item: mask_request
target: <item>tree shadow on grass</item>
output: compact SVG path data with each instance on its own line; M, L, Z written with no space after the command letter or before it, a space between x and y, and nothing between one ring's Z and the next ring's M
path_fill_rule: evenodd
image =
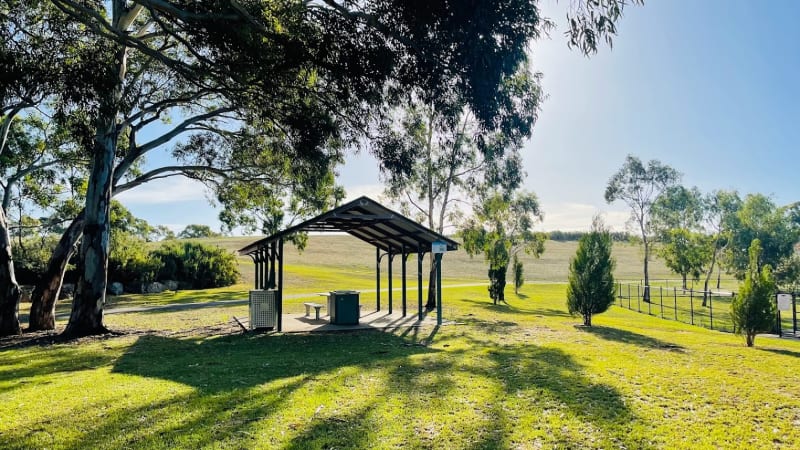
M370 448L375 446L373 442L372 433L382 425L370 417L372 406L368 406L340 415L331 416L313 421L311 426L304 429L302 433L292 439L284 448L294 450L320 449L357 448Z
M89 412L86 420L73 424L81 430L72 441L59 442L63 448L198 448L217 446L245 447L254 428L260 423L275 424L273 417L292 406L289 399L294 392L308 388L310 393L330 389L324 380L341 370L358 371L400 364L412 355L437 352L425 346L414 345L412 340L391 334L378 332L316 335L234 335L221 337L181 339L170 337L148 335L140 337L122 354L98 355L88 359L67 352L57 358L41 357L42 363L27 369L26 376L51 373L55 368L63 371L80 370L99 364L113 364L112 373L128 375L134 378L118 378L119 389L128 389L129 400L104 404L99 418ZM0 435L0 448L38 448L52 445L41 433L28 427L21 427ZM175 382L190 388L165 388L163 384L152 384L165 392L154 401L148 401L147 383L135 381L137 376ZM72 428L70 418L53 419ZM302 417L297 428L310 426Z
M518 315L530 315L554 317L570 317L569 313L564 310L560 310L549 308L542 308L530 307L520 308L506 303L494 304L489 300L485 301L479 301L468 298L462 298L461 301L489 311L501 314Z
M595 335L607 340L649 348L677 351L684 351L685 349L679 345L663 341L652 337L629 331L620 329L600 326L583 327L582 325L574 327L579 331Z
M612 424L626 423L632 419L632 414L624 402L620 393L614 387L594 382L585 376L583 367L575 361L572 356L558 349L527 345L523 346L515 345L500 347L491 351L490 356L495 363L494 371L486 374L494 374L503 384L506 391L510 394L515 394L521 391L529 391L545 400L552 400L565 405L578 416L599 426L606 428Z
M111 352L88 352L72 346L59 346L42 350L42 354L33 357L29 355L16 356L13 349L0 350L0 360L4 360L0 367L0 393L10 391L29 383L38 383L37 378L42 377L49 377L58 373L65 373L96 369L96 368L112 364L118 354ZM15 365L15 362L24 360L24 364Z
M486 349L486 356L475 360L471 350L455 350L416 357L393 370L389 378L393 382L386 388L393 394L414 393L414 400L407 399L406 403L416 401L418 408L426 409L428 400L442 401L454 395L453 401L475 410L474 432L476 439L469 448L499 448L510 447L509 438L515 425L515 418L539 409L568 411L579 419L597 428L603 436L597 442L605 440L605 446L614 447L626 446L636 448L647 447L646 443L639 442L628 436L631 424L636 418L626 405L620 392L612 386L593 381L573 356L561 350L523 343L503 344L469 334L458 337L468 341L467 348ZM503 393L492 397L488 402L465 402L464 394L460 394L461 389L497 389ZM580 442L571 440L575 437L564 435L557 439L568 447L580 446ZM463 378L473 380L474 386L462 385ZM442 345L448 339L439 339L436 344Z
M798 358L800 358L800 352L782 349L767 348L759 347L755 347L762 351L764 351L776 354L793 357Z
M129 374L173 381L197 388L205 392L216 392L262 384L278 379L301 375L308 376L345 366L359 365L366 366L396 358L404 358L413 354L436 351L423 346L413 346L412 342L396 335L377 331L299 335L295 334L275 335L235 335L206 339L179 339L160 336L142 336L116 361L112 372Z

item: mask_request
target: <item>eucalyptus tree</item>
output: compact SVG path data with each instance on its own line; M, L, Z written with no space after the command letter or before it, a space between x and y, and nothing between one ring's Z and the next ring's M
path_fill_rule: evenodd
M46 122L38 114L22 114L11 119L0 158L0 235L5 238L8 258L0 259L0 270L4 275L0 287L6 295L0 296L0 335L15 334L21 332L17 315L20 298L13 259L11 255L12 236L14 227L19 238L16 245L23 245L23 235L35 228L41 228L41 222L26 215L33 210L46 211L58 203L60 195L65 188L65 182L60 175L70 167L84 163L79 149L62 127ZM17 218L10 221L11 216Z
M398 112L399 120L382 130L378 138L379 154L400 155L400 158L387 158L382 161L382 177L386 185L385 194L399 204L404 213L414 215L416 219L442 235L446 226L455 224L463 212L463 206L469 206L483 192L494 189L510 191L519 187L525 175L522 168L520 150L524 140L530 136L542 98L539 74L530 74L527 65L522 65L520 71L503 83L499 92L507 106L492 129L480 125L463 100L455 101L453 105L436 109L422 91ZM432 310L436 305L435 267L431 253L431 273L426 307Z
M288 145L276 147L290 150L289 160L325 159L331 142L354 143L387 117L384 105L394 103L416 89L438 93L436 107L453 92L464 99L482 127L492 125L507 105L497 100L499 85L516 72L525 54L525 44L535 35L540 16L534 1L510 0L453 5L449 2L374 1L370 2L220 2L205 0L190 3L158 0L114 0L110 2L88 2L77 0L52 0L46 3L31 0L18 3L31 9L54 4L72 24L90 35L82 43L78 34L76 47L93 49L91 70L82 71L75 79L92 81L71 93L69 105L86 116L85 126L77 133L93 156L82 218L83 237L80 250L79 279L66 333L76 335L104 332L102 316L106 283L110 199L122 180L130 188L151 179L177 173L199 178L220 167L159 167L135 177L128 172L146 154L184 135L205 131L219 134L251 123ZM577 9L570 42L588 53L598 40L613 35L624 1L603 3L589 2ZM170 116L183 118L170 130L149 141L138 143L145 127Z
M786 291L797 293L800 288L800 255L796 252L791 255L781 260L774 272L775 279L778 287Z
M628 155L621 169L611 177L605 191L605 199L609 203L619 200L623 201L631 210L631 220L638 229L644 247L643 270L645 287L644 292L644 301L649 302L650 298L648 265L650 256L654 231L651 212L656 199L669 188L677 184L681 176L679 172L657 160L651 160L646 165L637 157Z
M800 237L800 226L795 219L794 210L791 205L782 207L777 206L769 197L761 194L748 194L743 200L736 212L728 217L729 237L729 243L726 248L726 260L730 269L739 280L743 279L750 269L751 256L749 250L751 243L757 238L760 242L760 249L758 253L756 262L758 271L767 264L776 269L782 260L792 255Z
M47 102L57 115L69 99L94 86L95 74L90 68L95 46L77 46L74 42L87 38L86 30L57 13L50 3L39 1L7 0L0 10L0 118L0 156L3 160L5 174L3 207L0 211L0 335L19 333L20 329L17 315L19 292L13 265L12 245L8 231L7 209L14 188L50 164L44 155L52 155L47 148L36 157L37 149L26 148L18 135L14 155L7 154L13 127L31 119L26 116L35 108L43 107Z
M681 185L675 185L668 188L654 201L652 208L652 223L655 237L660 244L656 251L664 261L667 267L682 277L682 287L687 290L687 279L690 274L696 282L709 266L711 259L710 239L702 228L702 224L705 213L705 204L703 195L696 187L688 189Z
M709 283L716 266L720 266L720 258L729 244L733 217L741 206L741 199L736 191L717 190L705 197L705 202L704 226L710 234L710 241L711 259L708 265L704 282L704 298L702 306L706 306L709 293ZM720 286L718 277L717 290Z
M538 258L543 252L547 234L533 231L533 227L543 219L543 213L540 208L538 200L534 193L519 191L506 193L495 190L487 193L473 208L473 216L459 229L459 234L463 241L464 248L471 257L482 253L489 266L488 275L490 283L489 290L490 297L495 304L505 301L504 296L508 266L513 259L523 252Z

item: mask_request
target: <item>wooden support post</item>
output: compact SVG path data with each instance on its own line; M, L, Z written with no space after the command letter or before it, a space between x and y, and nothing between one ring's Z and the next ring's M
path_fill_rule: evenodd
M283 248L283 240L281 239L279 244L274 241L271 245L269 272L268 282L265 289L276 289L276 256L280 258L280 264L283 264L283 259L284 255ZM279 250L281 254L277 255L277 254ZM280 250L278 248L280 245Z
M390 249L388 256L388 313L392 315L393 309L393 272L392 274L393 259L394 255Z
M255 253L250 255L253 260L254 264L255 272L255 276L254 289L259 289L259 261L258 252Z
M381 272L380 263L381 257L380 252L380 248L376 247L376 311L381 311L381 295L380 291L381 287L380 270Z
M261 276L258 277L258 289L270 289L269 275L270 259L270 254L269 247L265 247L260 250L261 256L261 264L259 267L261 270Z
M283 278L284 266L284 242L282 237L279 242L279 249L278 262L279 266L278 271L278 281L277 286L278 290L277 295L278 302L277 306L277 317L278 323L277 328L279 332L282 331L283 294L284 288Z
M424 253L420 246L418 249L418 262L417 266L418 270L417 278L418 284L418 318L421 322L423 319L423 302L422 298L423 294L423 276L422 278L423 262Z
M407 282L406 277L407 273L406 266L406 262L408 255L406 252L405 245L403 245L402 250L402 266L401 270L402 276L402 316L405 317L407 313L407 292L406 294Z
M442 260L443 254L437 252L436 257L436 288L437 320L437 324L441 326L442 322Z

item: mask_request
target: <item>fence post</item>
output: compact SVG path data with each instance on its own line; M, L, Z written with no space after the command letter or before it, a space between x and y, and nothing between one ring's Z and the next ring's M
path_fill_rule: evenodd
M660 294L660 315L663 320L663 287L660 286L659 288Z
M631 307L631 287L630 282L627 286L628 290L628 308L630 311Z
M712 297L709 292L708 297L709 306L710 322L710 329L713 330L713 302ZM704 295L706 295L705 292Z
M693 308L693 295L691 289L690 292L690 316L691 324L694 325Z
M674 314L676 322L678 320L677 311L677 294L676 287L673 287L674 301Z
M641 313L640 300L640 292L639 285L637 285L637 310L640 314Z
M796 299L796 295L793 291L792 295L793 315L793 332L796 337L797 335L797 316Z

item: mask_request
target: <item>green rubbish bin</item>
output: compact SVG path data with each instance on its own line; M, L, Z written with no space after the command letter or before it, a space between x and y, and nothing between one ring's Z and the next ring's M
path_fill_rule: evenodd
M359 306L359 292L350 290L344 291L330 291L328 299L328 309L330 317L330 323L340 325L358 325L360 313Z

